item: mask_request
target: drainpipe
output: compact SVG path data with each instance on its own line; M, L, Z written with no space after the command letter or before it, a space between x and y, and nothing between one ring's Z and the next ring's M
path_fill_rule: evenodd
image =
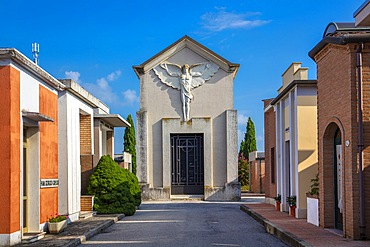
M363 46L364 46L362 42L360 42L357 52L357 58L356 65L357 69L358 95L358 143L359 165L359 182L360 204L360 237L363 241L365 238L365 222L364 201L364 193L363 170L363 151L364 147L363 140L363 107L362 78L363 78L362 73L362 56Z

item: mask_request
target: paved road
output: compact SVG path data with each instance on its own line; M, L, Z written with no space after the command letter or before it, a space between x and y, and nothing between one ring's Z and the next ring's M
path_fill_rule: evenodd
M261 225L239 209L240 203L215 203L199 201L200 202L144 202L134 216L126 217L109 228L103 233L99 234L81 245L81 247L126 246L144 247L150 247L154 246L158 247L207 246L264 246L287 246L277 238L265 232Z

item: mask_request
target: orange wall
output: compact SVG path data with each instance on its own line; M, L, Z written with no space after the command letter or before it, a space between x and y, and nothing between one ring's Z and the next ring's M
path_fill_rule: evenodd
M0 186L0 203L1 207L0 212L0 234L9 234L20 230L20 148L20 72L11 66L0 66L0 152L0 169L1 173Z
M54 122L40 122L40 179L58 179L58 96L48 89L40 85L39 88L39 112L54 119ZM40 223L47 221L49 217L58 213L58 188L42 188L40 191Z

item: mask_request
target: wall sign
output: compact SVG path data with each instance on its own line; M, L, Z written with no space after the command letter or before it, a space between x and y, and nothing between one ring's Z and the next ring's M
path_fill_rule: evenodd
M47 188L58 187L59 183L59 180L57 179L41 179L40 182L40 188Z

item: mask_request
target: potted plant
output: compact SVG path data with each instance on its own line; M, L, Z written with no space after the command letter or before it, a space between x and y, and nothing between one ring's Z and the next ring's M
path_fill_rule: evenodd
M318 173L315 178L311 179L310 191L307 194L308 197L314 198L318 198L319 192L319 184Z
M68 216L62 215L55 215L55 216L48 219L48 227L49 233L56 234L57 234L63 230L67 226L67 222Z
M276 206L276 210L279 211L280 211L281 199L281 195L279 194L278 193L276 197L274 197Z
M311 179L310 191L306 193L307 197L307 222L313 224L317 226L319 226L319 184L318 173L315 178Z
M290 210L290 215L293 216L295 216L296 202L296 196L288 196L286 200L289 205L290 209L289 212Z

